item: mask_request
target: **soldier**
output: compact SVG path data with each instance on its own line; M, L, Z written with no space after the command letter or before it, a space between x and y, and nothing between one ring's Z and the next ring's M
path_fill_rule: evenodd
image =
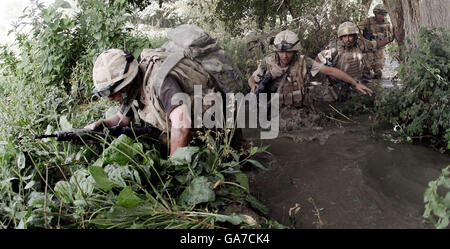
M330 42L323 51L322 50L315 59L325 65L331 66L342 70L355 79L362 80L364 75L363 74L368 62L364 56L365 53L375 53L377 49L385 46L389 41L385 39L377 41L370 41L362 37L358 37L359 31L358 27L353 22L347 21L338 26L338 40ZM344 101L350 97L349 85L334 77L328 77L328 84L333 95L338 101Z
M265 57L259 65L248 81L252 93L258 88L258 83L269 73L272 79L269 92L276 92L280 93L280 107L282 107L280 114L280 129L291 130L301 123L306 121L304 114L308 114L306 109L311 109L302 107L312 107L312 100L310 94L309 79L319 73L331 76L346 82L350 85L353 85L360 93L371 95L372 90L346 73L336 68L326 66L298 53L301 49L300 41L297 35L293 31L286 30L277 34L273 42L275 52ZM281 122L287 122L284 126Z
M367 39L373 41L373 40L378 41L385 39L388 39L390 43L394 39L392 27L390 23L386 18L387 12L383 4L379 4L374 8L373 12L375 16L368 18L362 22L359 26L360 30L363 32L363 36ZM376 53L367 53L367 58L370 63L368 70L374 70L374 78L379 79L382 75L382 70L384 66L385 60L384 47L380 47L382 48L377 49Z
M100 54L96 60L93 67L94 94L100 97L105 97L122 105L119 111L110 118L98 120L86 126L87 129L95 130L104 126L109 127L118 125L125 126L139 119L154 126L166 134L170 134L169 146L171 156L177 148L187 146L191 138L192 126L195 111L190 111L194 105L194 98L202 98L211 93L223 92L224 85L218 85L225 82L220 81L201 64L190 55L186 56L184 52L172 52L180 47L175 47L173 40L169 40L162 48L154 49L143 49L140 63L130 54L120 49L110 49ZM202 30L194 25L182 25L172 31L172 37L182 39L186 42L191 41L197 41L198 36L203 37L202 43L198 47L190 46L193 42L186 45L191 48L196 52L203 51L199 48L207 43L209 51L214 50L208 58L214 57L214 65L208 65L215 71L212 73L220 73L219 69L213 68L217 63L220 68L227 66L221 63L220 57L215 57L223 54L215 40L211 38ZM200 97L194 95L194 85L201 85ZM237 79L233 78L226 81L238 84ZM240 137L234 136L232 142L239 142ZM208 105L202 105L202 113L207 110ZM179 99L179 96L185 96L189 99ZM161 135L161 140L168 136ZM169 51L172 45L174 50ZM220 79L225 80L225 75Z
M151 101L146 94L146 89L147 82L143 81L146 69L140 67L136 59L130 54L120 49L109 49L98 56L93 69L94 93L100 97L107 97L109 101L117 102L122 105L120 110L114 115L106 119L102 119L94 122L84 127L88 129L95 130L104 126L109 127L118 125L123 126L129 125L131 121L136 119L136 107L132 102L137 101L137 109L141 111L139 114L143 120L155 126L157 126L145 117L148 111L148 106L152 105ZM189 140L189 128L192 123L185 104L181 105L172 105L170 99L174 93L181 92L178 79L172 76L168 76L164 82L162 92L159 99L164 111L169 114L168 117L171 122L170 155L179 147L186 146ZM162 135L160 139L165 139ZM151 112L147 114L153 115Z

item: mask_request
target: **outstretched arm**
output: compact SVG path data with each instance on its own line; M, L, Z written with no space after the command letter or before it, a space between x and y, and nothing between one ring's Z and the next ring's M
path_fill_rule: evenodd
M122 113L118 112L116 114L107 119L102 119L94 122L84 127L86 129L95 130L99 129L103 127L109 127L116 126L122 117ZM131 122L131 118L126 116L125 116L119 125L122 126L126 126Z
M368 94L370 97L373 93L373 91L362 83L356 80L346 73L336 68L323 65L320 70L319 72L335 78L346 82L355 86L356 89L360 92L364 94Z

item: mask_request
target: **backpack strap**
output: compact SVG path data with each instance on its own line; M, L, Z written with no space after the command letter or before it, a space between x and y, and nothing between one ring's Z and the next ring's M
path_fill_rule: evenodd
M160 94L161 88L164 81L166 77L176 64L184 58L184 53L178 53L170 53L161 65L156 75L155 76L154 86L157 96L161 95Z

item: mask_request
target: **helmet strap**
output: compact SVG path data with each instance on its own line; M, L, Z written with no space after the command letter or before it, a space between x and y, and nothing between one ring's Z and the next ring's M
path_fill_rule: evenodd
M135 79L130 83L131 85L129 91L125 90L121 92L123 100L125 107L123 114L121 118L117 124L118 125L120 124L132 106L133 105L133 101L137 98L141 84L139 83L141 82L140 71L139 71ZM133 107L132 111L133 109L134 116L136 116L136 111Z

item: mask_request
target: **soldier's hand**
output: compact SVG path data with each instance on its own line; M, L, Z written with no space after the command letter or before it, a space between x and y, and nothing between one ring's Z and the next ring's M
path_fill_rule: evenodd
M370 96L372 96L373 92L372 90L362 83L360 82L358 82L355 87L356 87L357 90L365 95L368 94Z
M252 93L256 93L255 92L258 87L258 84L254 84L251 88L250 92Z
M94 131L99 129L102 128L102 123L99 119L99 121L96 121L90 124L85 126L84 129L88 129Z

